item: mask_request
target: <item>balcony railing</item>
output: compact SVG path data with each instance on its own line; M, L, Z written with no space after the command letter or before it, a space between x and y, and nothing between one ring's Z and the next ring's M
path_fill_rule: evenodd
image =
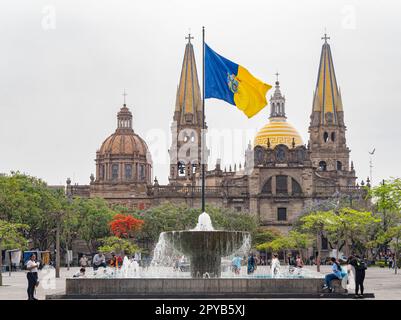
M202 186L152 186L149 191L154 195L172 197L179 196L196 197L200 197L202 192ZM205 186L205 197L248 197L249 193L247 187L237 186L215 186L211 187Z
M360 197L366 195L366 189L362 187L358 186L316 186L315 189L315 194L318 196L331 196L337 193L339 194L343 194L355 197Z

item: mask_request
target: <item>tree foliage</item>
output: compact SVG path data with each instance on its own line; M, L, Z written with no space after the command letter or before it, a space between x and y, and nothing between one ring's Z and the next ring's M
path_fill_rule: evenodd
M29 230L29 226L25 224L17 223L11 223L4 220L0 220L0 247L2 250L6 249L18 249L25 250L28 246L28 241L25 235Z
M77 237L86 241L90 250L94 251L99 242L100 239L110 236L110 229L109 224L116 213L110 209L106 201L100 198L92 198L88 199L80 198L74 198L72 205L72 209L76 214L76 220L78 224L76 229Z
M257 245L257 249L261 251L268 251L275 252L283 250L296 250L301 251L308 248L312 244L312 239L310 235L293 230L292 230L286 235L281 235L277 237L270 241Z
M101 239L100 240L100 241L102 245L97 249L100 251L105 253L109 253L114 252L120 254L132 255L136 252L140 252L141 251L139 247L134 243L131 241L127 239L123 239L115 236L112 236Z
M26 224L30 227L27 236L32 240L35 247L46 248L52 243L53 230L55 227L55 221L51 218L53 213L61 210L62 206L61 201L63 194L62 190L57 190L49 188L45 182L39 179L22 174L18 172L13 172L9 175L0 176L0 218L10 222Z

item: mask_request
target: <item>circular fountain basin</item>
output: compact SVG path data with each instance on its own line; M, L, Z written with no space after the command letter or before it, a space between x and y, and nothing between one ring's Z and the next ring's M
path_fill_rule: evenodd
M179 252L190 258L191 270L191 275L193 278L208 277L213 278L221 276L221 257L229 256L237 251L242 247L244 240L250 236L248 232L236 231L223 231L215 230L213 231L179 231L165 232L165 239Z

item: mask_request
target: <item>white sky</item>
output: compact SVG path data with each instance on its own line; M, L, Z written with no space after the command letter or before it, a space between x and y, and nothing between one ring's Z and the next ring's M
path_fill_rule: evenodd
M154 144L154 132L164 132L166 139L170 139L170 129L187 33L191 27L199 74L201 70L201 26L206 25L206 41L217 52L243 66L265 82L274 83L276 70L280 73L281 88L287 99L286 108L288 120L299 130L306 144L308 127L324 29L329 34L338 84L341 88L347 128L347 140L358 176L365 180L369 173L369 150L375 147L373 179L376 184L380 179L401 175L400 163L401 113L401 1L338 1L270 1L264 0L198 1L138 1L126 0L102 1L2 0L0 4L0 172L18 170L44 179L51 184L64 184L67 177L72 177L73 183L88 184L90 173L95 172L95 154L104 139L115 130L117 113L122 103L123 88L128 92L127 103L134 115L134 130L148 142L154 159L154 173L161 183L167 183L169 141L164 144ZM218 156L223 158L223 166L244 161L244 149L250 137L267 122L269 107L249 120L239 111L225 103L211 100L206 105L209 130L228 130L233 133L234 142L224 147L211 147L211 165Z

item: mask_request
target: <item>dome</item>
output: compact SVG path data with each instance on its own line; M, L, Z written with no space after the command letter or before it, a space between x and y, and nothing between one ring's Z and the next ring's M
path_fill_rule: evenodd
M120 155L124 156L127 155L143 157L148 157L149 153L148 147L145 142L141 137L136 134L132 128L132 114L126 106L125 103L118 113L117 118L118 125L116 131L105 140L102 145L98 152L100 156L105 155Z
M268 138L270 143L270 148L274 148L277 144L283 144L291 148L294 140L296 146L303 145L303 141L300 135L293 125L287 122L285 117L276 118L271 118L269 122L258 132L254 140L254 146L260 145L261 146L266 147L268 143Z
M148 152L147 146L144 140L134 133L125 133L115 132L104 141L99 151L99 153L103 155L107 154L114 155L128 155L147 156Z

